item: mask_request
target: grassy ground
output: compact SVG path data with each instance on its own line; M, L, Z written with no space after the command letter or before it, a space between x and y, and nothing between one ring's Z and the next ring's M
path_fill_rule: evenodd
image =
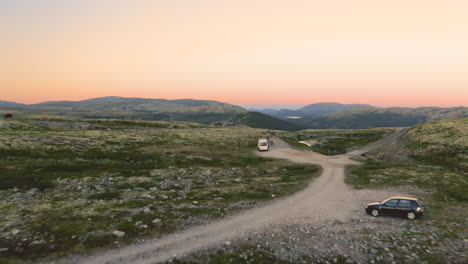
M364 161L363 165L359 166L348 166L346 182L352 185L356 188L370 188L401 187L411 189L416 195L426 210L423 218L417 221L422 221L421 225L430 225L439 229L446 238L460 240L466 239L468 227L466 223L466 218L468 215L468 199L467 184L468 178L466 174L454 171L446 168L410 163L399 163L376 161ZM438 262L428 262L431 263L440 263Z
M411 142L407 147L408 152L411 157L421 163L445 167L445 168L468 174L468 118L455 119L436 121L430 122L416 126L409 131L407 136L411 138Z
M360 188L378 188L384 186L409 186L417 188L421 188L429 190L438 201L449 201L455 203L459 203L468 202L468 193L466 187L467 175L442 168L437 167L406 163L398 163L375 161L370 160L365 162L360 166L352 166L346 179L346 182Z
M168 263L183 264L210 263L215 264L242 264L246 263L265 264L288 264L311 263L323 264L328 263L336 263L338 264L351 263L347 257L341 256L332 257L328 258L318 259L306 256L302 256L294 260L287 260L280 258L274 254L272 249L263 247L262 248L258 248L252 245L244 244L228 249L221 249L216 252L212 252L211 254L197 255L190 255L191 259L178 259L172 260Z
M284 133L280 134L280 137L293 146L306 149L312 149L313 151L327 155L337 155L346 153L349 149L364 146L379 140L388 135L397 131L397 128L378 128L374 129L339 130L333 129L309 130L304 130L296 132ZM312 140L310 139L317 141L310 147L297 141Z
M257 138L270 135L268 131L241 127L220 128L190 123L178 123L108 120L72 120L50 117L0 121L0 216L0 248L7 249L0 253L0 263L15 260L23 261L45 256L58 256L73 252L77 253L104 247L118 246L138 237L160 235L215 218L219 218L244 208L253 206L259 202L290 194L304 187L311 178L318 174L319 168L315 166L291 164L257 157L253 155ZM120 238L114 231L126 232Z

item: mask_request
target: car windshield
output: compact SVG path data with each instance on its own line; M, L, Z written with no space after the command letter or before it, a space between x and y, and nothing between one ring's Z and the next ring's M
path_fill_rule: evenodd
M266 146L269 144L266 142L262 142L261 141L260 146Z

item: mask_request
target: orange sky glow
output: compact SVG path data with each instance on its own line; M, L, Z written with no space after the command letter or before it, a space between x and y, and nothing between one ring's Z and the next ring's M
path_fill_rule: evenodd
M33 103L51 100L79 100L103 96L115 96L174 99L185 98L215 100L242 105L302 105L319 102L364 103L381 106L468 106L468 0L441 0L383 1L368 0L338 1L290 0L286 1L266 0L132 0L28 1L2 0L0 4L0 100Z

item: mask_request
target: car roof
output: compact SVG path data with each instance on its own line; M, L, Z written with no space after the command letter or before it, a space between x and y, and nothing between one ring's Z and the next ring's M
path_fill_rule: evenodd
M391 197L388 199L402 199L413 200L417 200L417 198L409 197L403 197L397 196L395 197Z
M259 139L258 141L269 141L267 139L261 138L263 139Z

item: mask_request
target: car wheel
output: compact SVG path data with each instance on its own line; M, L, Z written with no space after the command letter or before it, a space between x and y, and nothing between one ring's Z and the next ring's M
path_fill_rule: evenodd
M374 217L376 217L380 215L380 213L377 209L373 209L371 212L371 215Z
M416 214L412 212L408 212L407 217L409 220L414 220L416 218Z

